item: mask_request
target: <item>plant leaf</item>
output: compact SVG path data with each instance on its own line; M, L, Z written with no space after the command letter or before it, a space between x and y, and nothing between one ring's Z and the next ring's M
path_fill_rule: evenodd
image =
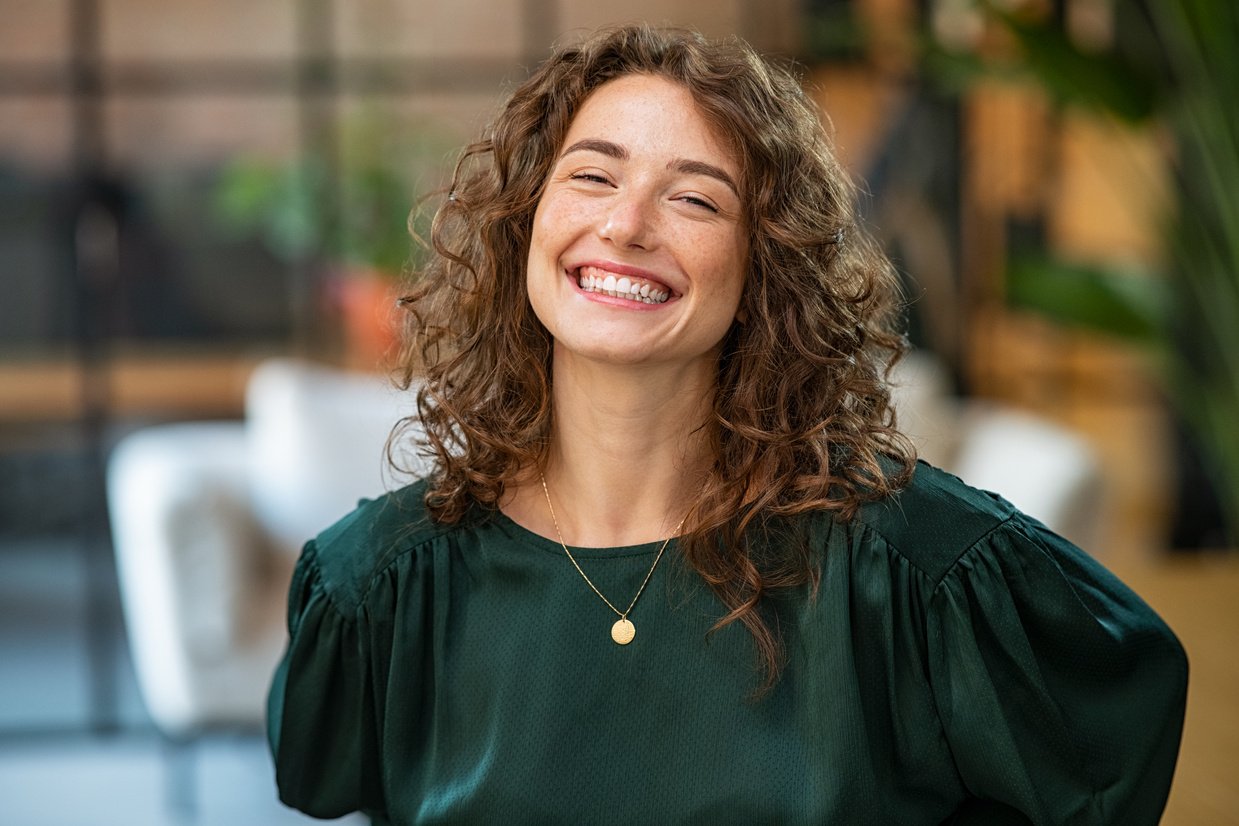
M1167 291L1163 280L1148 275L1064 262L1039 256L1026 255L1013 258L1008 271L1008 301L1012 306L1037 312L1059 323L1111 335L1148 346L1163 346L1167 330Z
M1140 122L1149 118L1155 110L1155 87L1149 75L1113 51L1085 52L1078 48L1063 30L1046 25L1025 22L1006 12L995 12L996 18L1004 24L1018 41L1024 53L1027 70L1036 76L1047 90L1059 100L1109 112L1128 122Z

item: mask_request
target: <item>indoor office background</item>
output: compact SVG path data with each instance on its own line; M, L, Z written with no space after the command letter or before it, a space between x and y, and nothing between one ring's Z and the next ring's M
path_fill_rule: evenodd
M391 300L410 253L405 219L422 232L458 147L477 133L503 95L558 41L610 22L682 23L713 36L736 35L797 63L828 118L843 160L863 183L865 221L887 244L905 280L913 355L898 372L900 415L927 456L1010 498L1089 548L1161 612L1185 643L1193 669L1183 750L1165 824L1239 823L1234 767L1239 761L1239 558L1233 526L1239 513L1239 169L1239 56L1239 16L1227 0L1005 0L986 9L972 0L261 0L0 0L0 822L19 824L267 824L305 822L275 802L256 689L278 649L284 583L296 542L339 516L325 490L362 477L354 498L396 482L380 474L378 452L346 473L344 447L379 434L405 401L379 387Z

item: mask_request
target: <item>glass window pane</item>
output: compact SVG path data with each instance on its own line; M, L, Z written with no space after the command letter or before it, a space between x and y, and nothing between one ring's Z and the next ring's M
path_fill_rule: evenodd
M69 52L69 0L0 0L0 56L7 61L65 61Z
M518 0L454 0L450 3L412 2L392 0L348 0L335 3L340 53L346 58L435 57L476 57L491 58L516 57L522 52L522 2Z
M562 32L588 31L600 26L642 21L657 25L663 24L690 27L712 37L720 37L743 32L742 0L633 0L618 8L610 4L601 4L593 0L560 0L557 21Z
M168 2L164 0L100 0L100 13L104 56L109 60L126 61L215 59L226 58L244 60L288 58L296 54L296 0L219 0L187 2Z

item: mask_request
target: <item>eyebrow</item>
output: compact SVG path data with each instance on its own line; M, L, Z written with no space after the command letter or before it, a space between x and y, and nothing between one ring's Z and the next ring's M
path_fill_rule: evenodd
M599 139L583 139L573 144L563 151L560 157L579 151L592 151L620 160L626 160L630 157L628 151L623 147L615 143Z
M729 187L738 198L739 196L738 187L730 175L722 169L714 165L699 161L682 159L672 162L669 167L686 174L703 175L717 179Z
M738 186L730 175L724 170L714 165L702 161L683 159L678 159L668 163L668 168L684 174L701 175L713 178L725 184L739 197ZM599 139L584 139L574 143L562 152L560 157L579 151L593 151L618 160L629 160L630 154L626 148L613 142Z

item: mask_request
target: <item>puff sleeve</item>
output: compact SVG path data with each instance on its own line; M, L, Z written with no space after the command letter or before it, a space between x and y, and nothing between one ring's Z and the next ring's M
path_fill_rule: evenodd
M933 589L927 610L927 655L932 692L949 746L964 786L981 804L958 814L955 823L1112 824L1156 824L1165 804L1178 751L1186 695L1187 661L1181 645L1153 611L1096 561L1034 520L1017 514L982 537L955 562Z
M359 810L378 816L384 809L380 769L380 719L382 677L381 658L374 656L373 606L367 603L343 604L331 593L320 568L316 543L308 542L294 572L289 599L289 647L277 669L268 698L268 735L275 763L276 779L281 802L318 818L333 818Z

